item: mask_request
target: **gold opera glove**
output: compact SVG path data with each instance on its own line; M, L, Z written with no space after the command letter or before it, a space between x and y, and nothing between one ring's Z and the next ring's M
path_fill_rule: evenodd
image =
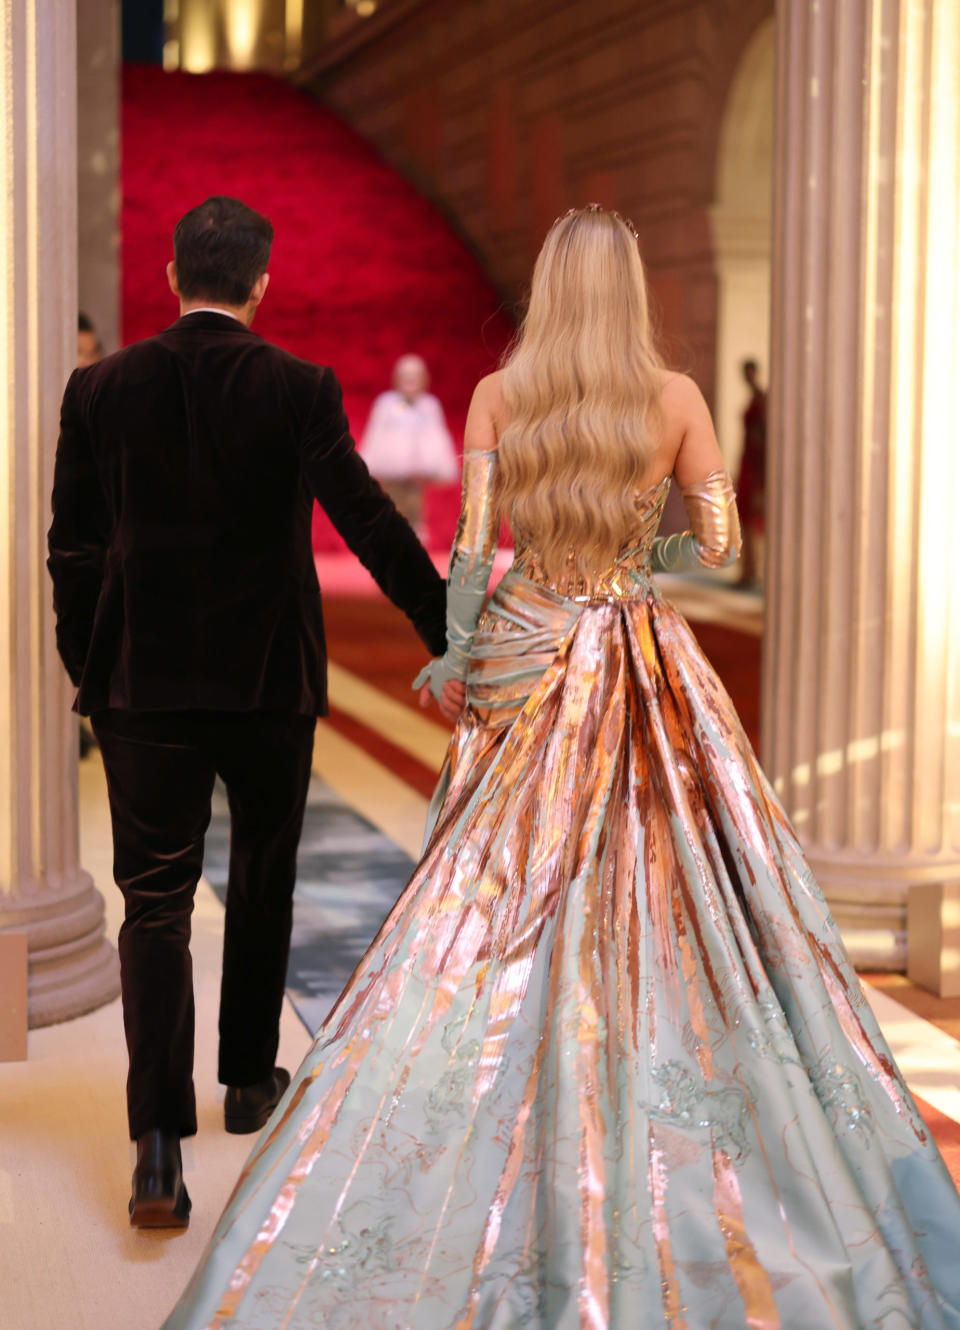
M720 568L731 564L739 555L741 543L740 525L733 486L725 469L719 467L703 479L684 488L681 492L692 529L666 537L656 537L651 554L651 567L653 572L678 572L691 571L699 567Z
M725 469L719 467L702 480L684 488L681 492L696 542L700 562L708 567L717 568L727 566L739 556L741 545L741 531L734 490L730 478Z
M463 680L467 677L470 652L496 553L500 521L499 505L496 500L497 451L468 449L463 455L462 508L450 561L447 585L447 607L446 616L447 646L445 655L428 663L414 681L413 688L419 688L429 681L431 692L438 698L444 682L449 679Z

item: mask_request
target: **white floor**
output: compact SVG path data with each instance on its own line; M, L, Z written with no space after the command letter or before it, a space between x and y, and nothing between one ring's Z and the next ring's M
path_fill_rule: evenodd
M72 1022L30 1032L27 1062L0 1064L0 1330L156 1330L188 1280L256 1137L229 1136L222 1128L222 1088L216 1082L216 1035L223 911L211 888L201 881L193 921L193 953L197 1015L196 1074L199 1134L184 1144L184 1167L193 1207L189 1229L169 1233L130 1229L126 1211L133 1157L127 1136L124 1101L126 1058L119 1001ZM323 778L410 854L418 856L428 801L323 722L318 727L315 767ZM93 876L107 903L108 933L114 941L123 915L120 897L112 882L109 816L101 762L95 752L80 766L81 862ZM447 733L349 676L338 678L337 701L350 711L369 708L404 748L418 744L439 767ZM284 1004L279 1062L293 1071L309 1047L309 1036L289 1003Z
M188 1230L171 1233L130 1229L126 1211L132 1165L124 1108L125 1050L119 1001L75 1021L31 1032L27 1062L0 1067L0 1330L156 1330L192 1271L255 1138L229 1135L222 1129L222 1089L216 1082L216 1031L223 910L211 889L201 882L194 919L193 946L197 1011L196 1075L199 1133L184 1145L185 1174L194 1207ZM81 764L82 859L107 901L109 931L114 939L121 919L119 895L111 882L109 818L101 765L96 754ZM310 1044L308 1034L287 1002L282 1023L280 1063L295 1069Z

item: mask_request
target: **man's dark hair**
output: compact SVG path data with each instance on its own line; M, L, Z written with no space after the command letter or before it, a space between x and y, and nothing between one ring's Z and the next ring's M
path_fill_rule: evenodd
M747 359L742 362L742 369L744 373L751 371L757 372L759 368L758 362L753 359Z
M95 328L93 323L88 315L81 311L78 315L78 332L95 333Z
M174 233L174 254L177 282L181 296L189 300L204 299L237 307L245 304L257 279L267 270L273 236L273 228L267 219L240 201L226 196L214 196L187 212L177 224Z

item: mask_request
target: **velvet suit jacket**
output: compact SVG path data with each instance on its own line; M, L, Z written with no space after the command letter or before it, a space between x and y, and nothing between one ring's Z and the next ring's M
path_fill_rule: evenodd
M323 715L327 709L326 658L321 601L311 544L311 509L314 496L385 593L408 615L432 655L444 651L444 584L423 548L355 451L335 374L280 350L228 315L200 312L184 316L169 329L73 374L65 391L55 469L48 566L53 580L58 649L78 693L75 708L85 715L104 707L141 710L201 709L232 710L272 709Z

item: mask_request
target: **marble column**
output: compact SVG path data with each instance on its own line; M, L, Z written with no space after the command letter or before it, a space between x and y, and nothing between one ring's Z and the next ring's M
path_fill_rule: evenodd
M104 938L103 900L78 862L77 773L77 727L70 711L72 692L55 650L50 586L45 567L45 545L60 396L75 359L77 290L76 59L75 0L0 0L0 93L4 129L0 159L0 468L0 930L27 932L29 953L29 1022L35 1026L67 1019L113 998L120 989L116 953Z
M960 393L960 4L955 0L778 0L767 600L763 670L762 756L841 924L857 965L904 968L906 894L911 885L960 881Z

